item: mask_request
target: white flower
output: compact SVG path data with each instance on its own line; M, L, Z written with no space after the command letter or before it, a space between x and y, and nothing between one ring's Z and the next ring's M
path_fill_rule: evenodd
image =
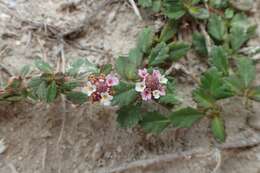
M159 82L162 84L167 84L168 80L164 75L163 75L159 77Z
M159 99L161 94L161 91L157 90L154 90L152 93L154 98L157 99Z
M88 81L86 85L86 87L85 85L82 89L82 92L86 93L88 96L92 96L90 95L96 91L96 86L92 84L92 83Z
M107 106L111 105L111 102L113 98L114 97L110 95L106 92L107 93L101 93L101 98L100 102L102 105Z
M138 82L137 84L136 82L135 89L137 92L143 92L146 87L145 84L145 82Z

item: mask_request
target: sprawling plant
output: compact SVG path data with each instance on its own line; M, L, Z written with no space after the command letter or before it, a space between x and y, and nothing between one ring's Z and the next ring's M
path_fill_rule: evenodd
M254 81L256 77L256 72L254 63L250 56L257 52L247 48L247 52L241 50L255 33L256 26L252 25L244 13L232 7L228 0L213 1L191 0L138 0L139 5L160 14L168 20L162 30L156 33L151 28L146 28L141 31L138 37L136 46L125 56L118 57L114 66L110 64L102 66L97 66L91 63L86 59L79 59L70 63L64 72L58 72L49 64L39 59L35 61L35 66L39 70L32 75L31 69L28 65L22 69L19 75L10 78L8 82L0 90L0 102L11 103L27 99L37 101L52 102L62 95L73 104L82 104L86 102L96 102L106 106L117 106L117 120L122 128L130 128L139 125L147 132L160 133L166 128L172 126L176 128L190 128L196 122L203 118L209 118L211 123L211 130L216 139L221 142L225 141L225 129L220 101L234 96L243 98L246 106L250 103L249 100L260 101L260 86L255 86ZM202 73L197 85L192 93L193 100L197 103L197 107L184 107L180 98L177 93L175 85L178 77L172 70L175 64L184 57L191 48L206 61L208 69ZM192 20L196 26L204 24L206 29L201 32L194 32L192 38L192 44L177 39L176 34L181 31L181 20Z

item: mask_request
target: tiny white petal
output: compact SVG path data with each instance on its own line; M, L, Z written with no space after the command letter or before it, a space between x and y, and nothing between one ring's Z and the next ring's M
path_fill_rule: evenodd
M159 90L155 90L151 93L153 93L153 97L156 99L159 99L160 97L160 91Z
M135 89L138 93L139 92L143 92L146 87L144 82L138 82L137 84L136 82Z
M168 80L165 76L161 76L159 79L159 82L162 84L167 84Z
M107 93L101 93L101 98L100 103L105 106L107 106L111 105L111 101L113 98L113 96L112 96Z
M91 84L91 82L87 82L86 86L82 88L82 92L86 93L89 97L93 92L97 91L96 90L96 86Z

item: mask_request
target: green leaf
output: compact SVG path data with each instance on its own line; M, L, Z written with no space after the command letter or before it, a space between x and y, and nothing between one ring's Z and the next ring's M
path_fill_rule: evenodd
M232 19L234 15L235 11L233 9L229 8L225 10L225 15L224 15L226 19Z
M30 70L31 66L29 65L25 65L25 67L24 65L20 71L20 73L21 77L26 77L30 72Z
M47 97L48 91L47 85L45 81L43 81L39 86L36 91L36 94L40 100L45 101L47 101Z
M111 72L113 68L112 64L106 64L102 66L101 65L100 72L101 73L106 75L109 74Z
M159 102L163 104L169 104L174 105L178 103L179 103L179 99L176 92L176 87L174 82L170 82L170 80L167 84L166 95L161 97L160 96Z
M213 65L221 72L225 75L228 75L229 71L229 67L227 54L223 47L218 47L216 46L212 48L211 53L211 61L212 65Z
M130 105L132 106L125 106L121 108L121 109L117 111L118 116L117 119L118 124L119 122L120 127L125 128L130 128L138 124L138 123L142 118L141 114L141 110L140 106L136 106Z
M186 55L190 48L190 45L184 42L177 42L173 43L169 45L170 53L169 52L170 56L169 58L174 61L177 61Z
M216 116L212 119L211 124L211 129L214 136L218 141L223 142L224 142L226 137L225 133L225 129L223 120L220 117Z
M244 92L244 88L243 84L244 85L240 78L236 75L231 75L233 76L230 76L226 78L225 78L224 82L226 87L228 87L230 91L234 93L235 94L239 95Z
M152 7L153 3L152 0L138 0L138 4L145 8L150 7Z
M162 63L168 58L169 54L168 55L169 49L169 47L165 44L167 43L162 42L158 44L153 48L149 57L149 64L152 65L157 65Z
M209 0L210 7L211 6L214 8L224 8L228 6L229 0Z
M77 104L82 104L88 100L88 98L86 94L81 92L76 91L72 91L68 93L66 93L66 98L72 102L72 103Z
M169 116L170 121L171 119L172 124L178 128L189 128L196 122L201 119L204 115L203 113L199 112L195 109L188 107L189 108L184 108L174 112Z
M153 13L154 12L159 12L161 8L162 4L161 0L154 0L152 6Z
M210 108L214 107L215 101L215 99L210 95L206 93L203 89L200 88L193 91L193 97L195 101L196 101L199 106L206 108Z
M196 7L192 6L188 8L188 10L191 16L192 16L198 19L203 19L201 20L205 19L208 19L209 17L209 11L207 9L198 7Z
M80 83L76 81L67 81L69 82L65 82L61 85L61 89L66 91L70 91L74 89L75 89L75 88L80 86Z
M157 112L149 112L145 114L142 121L141 120L140 124L144 129L146 132L159 134L160 133L166 128L170 125L170 120L167 118L163 116Z
M79 74L94 73L98 73L99 71L99 70L96 65L93 64L86 59L79 59L75 60L71 63L66 71L70 76L74 76Z
M203 56L207 56L208 54L207 46L205 37L203 36L204 35L198 32L195 32L193 35L192 44L194 48L197 53Z
M208 27L208 31L211 36L215 39L220 41L223 40L226 32L226 27L224 21L222 17L215 14L212 14L209 19Z
M116 95L114 97L112 103L113 101L113 105L119 105L120 107L128 105L135 101L138 95L138 93L134 90L134 86L131 84L129 84L121 82L120 83L119 85L114 87Z
M165 15L171 19L177 20L178 19L179 19L184 16L186 12L183 5L182 0L163 0L163 11Z
M53 82L48 86L47 97L47 102L49 103L54 101L57 95L57 87L55 81L51 81Z
M249 97L251 99L255 101L260 102L260 86L256 86L258 87L254 87L251 91Z
M170 40L171 38L172 40L174 36L177 32L177 22L173 20L168 20L170 21L166 24L164 26L161 32L159 39L160 42L166 42Z
M230 38L231 46L234 51L236 51L248 40L248 36L246 30L242 29L244 28L238 27L232 27L230 33L231 31L230 36Z
M42 60L38 59L35 61L35 66L41 71L45 73L52 73L53 72L53 68L47 63Z
M153 41L154 33L151 28L146 28L141 32L140 33L138 37L137 46L137 48L140 50L144 53L147 53L152 45Z
M132 80L136 79L137 75L137 69L136 65L129 61L130 60L126 57L119 57L116 61L116 70L119 75L123 78L127 80Z
M248 58L239 58L237 62L237 66L238 74L240 78L243 82L243 84L245 88L249 88L252 84L253 80L254 81L256 77L256 69L254 65L252 60Z
M141 50L137 48L133 48L135 49L131 49L128 56L130 62L136 66L137 67L141 65L142 63L143 58L143 54Z
M29 81L28 86L30 88L38 88L39 86L43 81L44 80L39 77L35 77L33 78Z

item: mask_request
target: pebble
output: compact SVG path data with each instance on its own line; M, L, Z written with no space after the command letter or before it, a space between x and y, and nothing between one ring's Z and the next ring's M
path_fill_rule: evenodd
M250 117L249 117L248 121L248 125L253 128L257 130L260 130L260 115L256 115L258 114L254 115Z
M119 154L120 153L122 152L122 147L120 146L118 146L116 150Z
M253 8L254 2L254 0L232 0L230 1L233 6L238 9L244 11L249 11Z
M0 142L0 154L2 154L6 151L7 147L6 144L5 144L3 139L1 139Z
M95 147L92 153L92 159L96 160L100 159L103 153L101 144L99 143L98 142L95 146Z

